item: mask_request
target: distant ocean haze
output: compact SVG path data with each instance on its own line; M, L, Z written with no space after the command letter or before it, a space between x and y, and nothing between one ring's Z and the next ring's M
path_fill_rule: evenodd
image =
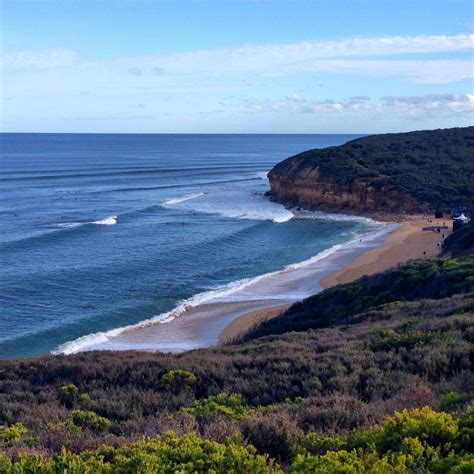
M263 196L269 188L266 173L278 162L291 155L312 148L341 144L356 136L348 135L106 135L66 134L1 134L0 195L0 357L32 356L48 352L67 342L91 334L135 324L172 310L182 301L209 290L224 287L236 281L279 270L290 264L305 260L333 246L353 239L367 230L367 223L362 220L326 218L322 215L297 215Z

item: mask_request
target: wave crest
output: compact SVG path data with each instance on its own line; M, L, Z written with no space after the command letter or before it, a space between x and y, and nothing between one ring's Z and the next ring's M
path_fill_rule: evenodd
M113 225L117 224L117 216L111 216L100 220L89 222L90 224L101 225Z

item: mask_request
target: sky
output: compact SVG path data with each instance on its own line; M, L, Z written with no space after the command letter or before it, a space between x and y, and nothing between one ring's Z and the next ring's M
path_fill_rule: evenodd
M32 0L0 0L0 132L179 133L379 133L473 125L474 115L474 77L473 46L474 1L468 0L213 0Z

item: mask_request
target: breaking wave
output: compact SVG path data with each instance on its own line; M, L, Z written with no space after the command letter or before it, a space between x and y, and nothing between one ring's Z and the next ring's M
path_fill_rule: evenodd
M192 193L177 197L168 199L164 201L161 205L165 207L170 206L171 206L184 202L201 197L206 193L202 192L199 192L197 193Z
M71 354L84 351L102 349L101 345L108 343L114 338L128 331L158 323L163 324L167 323L194 307L206 303L227 301L233 295L264 279L286 272L308 266L325 259L342 250L360 245L361 241L365 242L379 238L393 230L393 224L389 224L375 230L361 234L354 239L347 242L335 245L306 260L288 265L282 269L253 277L239 280L197 294L178 303L174 309L138 323L106 331L87 335L61 345L51 353L56 354ZM112 349L131 349L118 345ZM276 294L274 299L279 299Z
M113 225L117 224L117 216L116 215L93 221L77 222L68 222L55 224L55 227L59 228L70 229L82 226L91 224L96 225Z

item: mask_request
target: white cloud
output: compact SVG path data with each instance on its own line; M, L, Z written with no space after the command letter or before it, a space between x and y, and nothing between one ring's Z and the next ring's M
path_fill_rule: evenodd
M70 49L62 48L38 49L26 49L20 50L4 48L1 55L0 64L4 73L11 73L25 71L29 72L47 69L51 69L76 65L79 59L79 55Z
M2 82L4 96L16 96L78 94L85 90L102 94L116 94L150 92L170 93L208 88L252 78L290 75L308 72L331 73L377 77L400 77L413 82L436 83L446 83L472 77L473 73L471 61L463 59L391 59L392 55L403 55L459 52L472 50L474 35L460 34L456 35L418 36L400 36L369 38L352 38L335 41L308 41L294 43L196 51L168 54L98 60L87 59L70 50L62 48L38 50L24 50L4 49L2 56Z
M373 102L367 97L353 97L342 101L328 100L316 100L308 99L298 95L290 95L281 99L269 100L245 99L231 98L224 101L222 105L252 112L276 112L288 114L309 114L369 111L390 111L413 114L435 111L443 113L474 113L474 96L467 94L428 94L419 96L399 97L388 96L380 98L380 100Z

